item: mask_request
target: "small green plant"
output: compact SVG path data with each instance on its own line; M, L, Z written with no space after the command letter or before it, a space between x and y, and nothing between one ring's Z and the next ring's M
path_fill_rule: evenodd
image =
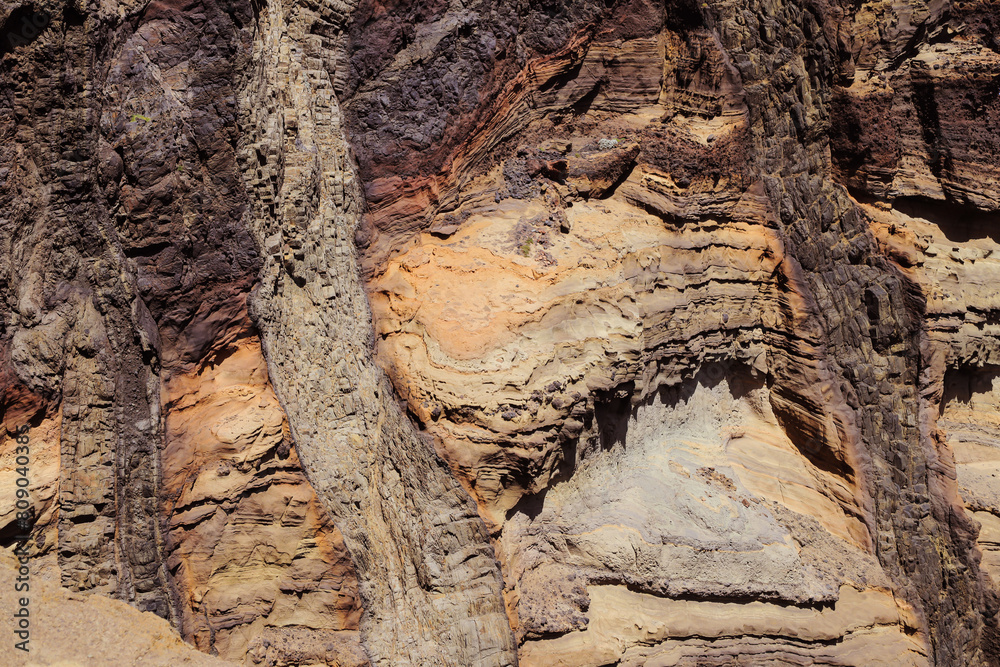
M519 249L521 255L527 257L529 256L533 240L531 238L527 238L521 245Z

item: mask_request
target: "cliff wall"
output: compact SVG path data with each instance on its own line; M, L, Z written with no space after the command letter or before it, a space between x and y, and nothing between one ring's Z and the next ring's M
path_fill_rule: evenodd
M629 1L189 1L57 3L15 1L0 7L0 167L0 540L9 549L15 538L15 429L29 425L32 572L71 591L117 598L162 618L200 651L249 665L1000 664L995 577L1000 573L998 270L1000 70L995 2Z

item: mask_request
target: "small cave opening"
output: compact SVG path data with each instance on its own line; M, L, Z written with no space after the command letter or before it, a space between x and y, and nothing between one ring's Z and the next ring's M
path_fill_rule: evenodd
M16 520L0 527L0 548L6 549L10 549L17 543L24 532Z
M911 217L925 220L938 227L949 241L955 243L966 243L978 240L987 240L1000 244L1000 214L980 209L957 201L940 202L923 197L914 196L899 198L893 201L893 208Z
M636 388L634 382L627 382L609 391L597 393L594 403L594 418L601 451L627 446L630 441L630 430L639 417L639 412L658 403L668 413L677 413L679 419L686 423L702 418L710 412L722 413L730 410L730 402L741 400L765 385L764 377L754 373L742 362L726 359L704 361L693 374L677 384L663 385L651 391L641 400L635 400Z
M994 407L1000 407L1000 366L979 366L964 365L948 369L944 377L942 397L939 407L939 418L943 421L942 426L953 420L958 412L980 409L988 412Z
M78 27L83 26L86 18L85 14L80 12L71 4L67 4L63 13L63 18L64 22L67 27Z

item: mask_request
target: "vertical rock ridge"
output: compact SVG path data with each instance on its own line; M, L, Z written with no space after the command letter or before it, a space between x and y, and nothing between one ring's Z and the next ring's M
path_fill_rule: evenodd
M7 266L9 281L20 294L14 308L6 307L4 328L11 341L11 358L15 372L27 385L50 396L59 396L65 424L60 436L62 454L58 551L65 586L109 592L169 618L174 616L171 590L162 561L158 500L158 455L160 438L158 404L159 363L149 329L149 314L135 288L136 277L125 256L122 239L101 200L93 156L97 145L94 83L103 78L102 63L95 63L89 54L96 41L79 26L68 25L59 7L44 6L51 21L30 44L5 55L11 104L6 110L4 134L13 142L7 146L4 221L7 253L19 264ZM30 78L10 78L11 68L32 72ZM83 471L93 466L94 477Z
M796 3L753 2L748 9L720 2L706 13L720 16L715 23L747 87L756 163L764 177L769 198L780 215L789 252L803 266L805 279L818 302L817 313L829 342L827 358L840 378L854 386L861 400L857 412L860 435L872 463L862 472L870 477L874 503L876 553L884 567L925 618L937 664L989 664L999 657L983 653L983 621L995 626L996 607L980 575L974 545L975 528L959 506L955 484L928 427L928 407L922 398L926 348L923 331L924 298L918 286L903 276L882 256L866 225L845 192L823 177L831 168L824 129L829 123L830 83L842 75L840 52L826 37L836 32L837 14L824 20Z
M309 478L340 527L358 573L364 612L360 623L364 643L373 664L513 665L516 658L500 592L501 578L487 533L474 505L400 409L384 373L373 361L371 313L360 281L354 239L362 202L342 128L342 119L331 75L322 65L339 60L310 29L329 15L343 26L349 8L271 3L260 14L261 34L241 99L242 124L253 129L242 156L256 207L247 221L266 257L261 284L254 291L250 309L261 334L269 371Z

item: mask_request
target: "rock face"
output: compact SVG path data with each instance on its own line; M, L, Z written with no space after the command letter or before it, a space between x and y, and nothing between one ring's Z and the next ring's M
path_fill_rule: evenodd
M249 58L236 24L251 24L252 8L156 6L46 7L50 22L34 41L4 53L3 167L2 176L3 373L4 539L7 546L14 537L14 429L28 424L30 497L36 512L31 555L39 574L52 573L70 590L111 595L166 618L183 637L206 652L254 665L367 664L357 633L360 610L356 576L341 537L307 479L267 374L256 330L248 318L246 300L263 262L243 220L248 202L236 160L234 75Z
M32 622L29 654L22 654L11 648L5 655L3 663L13 665L58 665L64 667L95 664L122 667L138 664L162 667L185 665L192 667L234 667L239 664L201 653L181 640L165 620L149 612L141 612L120 601L97 595L86 596L60 587L58 580L33 578L30 592ZM17 581L17 561L4 552L0 557L0 582L7 591L13 591ZM5 609L16 609L16 603L7 604L8 593L4 593Z
M400 409L386 376L373 360L371 315L361 283L353 240L361 203L346 144L332 77L322 63L339 58L336 45L326 46L316 32L337 31L346 21L349 7L325 7L317 13L301 8L296 20L284 23L282 6L276 3L259 17L264 39L254 47L250 68L265 74L247 82L239 109L243 126L257 129L241 156L253 202L249 225L258 245L267 249L260 283L254 290L250 306L261 333L269 372L312 483L338 522L358 574L363 607L360 629L367 653L374 664L512 665L517 661L501 595L501 577L486 530L474 504Z
M951 260L928 275L919 256L889 237L906 234L903 217L957 216L982 239L995 221L996 51L985 31L989 6L798 6L784 3L673 5L614 12L576 2L564 7L565 40L533 42L531 12L518 14L516 41L497 36L494 54L475 52L487 19L444 13L436 22L483 21L442 48L418 29L396 59L344 96L370 209L364 242L381 357L397 388L488 519L504 569L507 602L522 661L531 664L726 664L730 660L858 664L860 652L885 664L994 664L995 591L979 566L974 524L960 502L981 514L997 505L984 502L986 452L951 451L936 423L949 426L956 399L942 390L949 368L993 365L995 300L984 272L955 274ZM751 600L843 613L835 651L818 635L785 626L776 632L748 626L740 609ZM453 84L455 100L481 100L437 134L426 124L442 95L391 94L434 87ZM893 588L898 612L873 621L878 591ZM387 144L422 155L394 161L377 151ZM672 613L717 619L675 629ZM936 307L937 291L964 291L960 302ZM417 139L424 134L442 159L431 162ZM635 608L646 608L662 624L637 622ZM966 382L991 390L989 380L965 370ZM847 611L846 593L871 601ZM981 251L953 249L973 261L990 255ZM987 517L982 548L993 545ZM385 133L415 138L393 145Z
M29 425L32 568L63 586L43 604L83 604L78 592L115 597L161 617L202 652L247 665L1000 665L997 586L1000 569L1000 338L997 249L1000 220L1000 50L995 2L822 4L808 0L422 1L55 3L1 5L0 72L0 541L9 548L17 535L15 430ZM96 603L94 614L118 618L122 609Z
M280 407L270 386L258 339L246 338L236 341L197 371L174 377L163 388L165 444L163 452L164 512L170 519L165 541L167 561L182 598L180 631L204 651L239 661L245 655L268 664L298 663L306 659L320 661L333 651L342 666L367 664L355 631L361 613L354 572L342 540L305 477ZM294 660L269 647L283 642L296 644Z

